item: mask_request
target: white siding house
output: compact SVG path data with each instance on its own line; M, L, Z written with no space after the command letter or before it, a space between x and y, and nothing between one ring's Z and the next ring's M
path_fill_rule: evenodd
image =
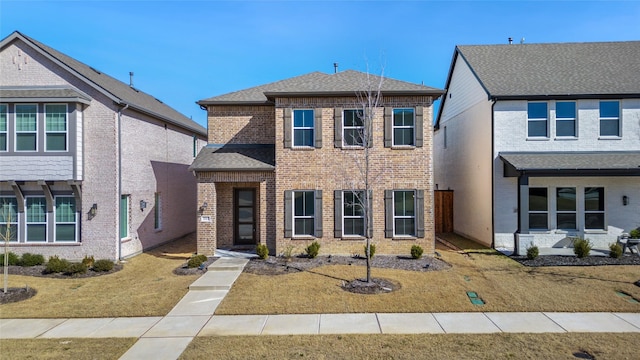
M532 243L539 247L571 247L571 238L578 236L589 239L597 248L606 248L622 233L640 226L640 61L640 42L609 42L605 43L587 43L461 46L456 47L447 82L447 91L437 118L434 137L435 179L438 188L454 190L454 230L489 246L521 249Z

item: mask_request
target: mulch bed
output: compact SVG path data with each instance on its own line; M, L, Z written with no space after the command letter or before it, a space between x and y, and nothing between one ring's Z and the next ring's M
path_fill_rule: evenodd
M218 259L220 257L209 257L207 261L203 263L200 267L190 268L188 267L186 262L181 266L173 270L173 273L177 275L201 275L207 272L207 267Z
M122 264L115 264L112 270L103 272L99 272L88 269L86 273L80 274L67 275L63 273L45 273L45 265L32 266L28 267L18 266L8 266L8 270L9 274L18 275L31 276L51 278L60 278L64 279L75 278L73 279L82 278L87 278L111 274L116 272L122 270L123 266Z
M37 291L35 289L28 287L23 288L7 288L7 292L5 294L4 289L0 290L0 304L4 304L16 302L25 300L30 298L36 295Z
M370 283L365 280L367 279L357 279L343 284L342 289L346 291L361 294L376 294L387 293L395 291L400 289L401 285L394 281L388 279L380 278L372 278Z
M539 256L531 261L525 256L511 256L511 258L525 266L533 267L556 266L592 266L615 265L640 265L640 256L633 254L635 255L625 255L617 259L606 256L589 256L581 258L574 256L547 255Z

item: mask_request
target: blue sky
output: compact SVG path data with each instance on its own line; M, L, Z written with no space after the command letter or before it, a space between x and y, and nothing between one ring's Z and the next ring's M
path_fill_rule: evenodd
M0 34L2 38L17 30L127 83L129 70L135 73L134 86L158 98L206 127L206 115L194 101L315 71L333 73L333 63L337 62L341 70L352 69L379 74L382 68L386 77L443 88L454 47L461 44L505 44L510 36L517 44L523 36L527 43L640 40L640 2L629 1L312 1L58 1L0 0Z

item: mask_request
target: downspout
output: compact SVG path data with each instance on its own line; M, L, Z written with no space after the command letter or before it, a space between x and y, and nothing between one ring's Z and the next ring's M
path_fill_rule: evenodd
M497 99L494 97L489 99L492 101L491 110L491 173L491 232L491 248L495 250L495 183L494 185L495 177L495 138L494 115L495 114L494 109Z
M122 142L121 120L123 111L129 107L129 104L125 104L123 107L118 110L118 193L117 203L118 205L118 240L117 238L118 246L118 257L119 261L123 261L122 254L122 228L120 222L120 215L122 211L121 207L122 185L122 147L121 140Z

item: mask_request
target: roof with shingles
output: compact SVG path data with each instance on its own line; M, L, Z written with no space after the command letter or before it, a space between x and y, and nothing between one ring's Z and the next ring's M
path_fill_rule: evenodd
M210 144L202 149L192 164L189 168L190 171L271 171L275 170L275 145L263 145L259 144L255 145L234 144L220 145L216 145Z
M46 99L40 101L55 101L58 99L61 101L71 101L88 103L92 100L90 96L75 88L64 86L59 87L55 86L29 87L0 87L0 98L3 101L13 102L22 101L32 101L32 99Z
M352 70L347 70L333 74L328 74L320 72L314 72L299 76L218 96L204 99L197 102L202 105L231 104L243 103L248 104L262 104L270 102L270 98L278 96L302 96L306 95L321 96L353 95L369 88L376 89L382 77ZM428 95L439 97L444 91L435 88L384 77L382 82L381 91L383 95Z
M0 47L4 47L18 38L43 54L56 60L77 74L86 82L92 86L96 87L108 96L122 105L128 104L131 108L148 114L188 130L193 131L203 136L207 135L206 129L161 101L150 95L132 87L81 62L48 46L33 39L17 31L15 31L0 42Z
M511 166L517 171L554 170L636 170L640 176L640 152L501 152L499 155L503 161Z
M530 96L631 95L640 95L640 41L621 42L550 43L539 44L481 45L456 46L456 54L460 54L469 65L487 92L489 97Z

